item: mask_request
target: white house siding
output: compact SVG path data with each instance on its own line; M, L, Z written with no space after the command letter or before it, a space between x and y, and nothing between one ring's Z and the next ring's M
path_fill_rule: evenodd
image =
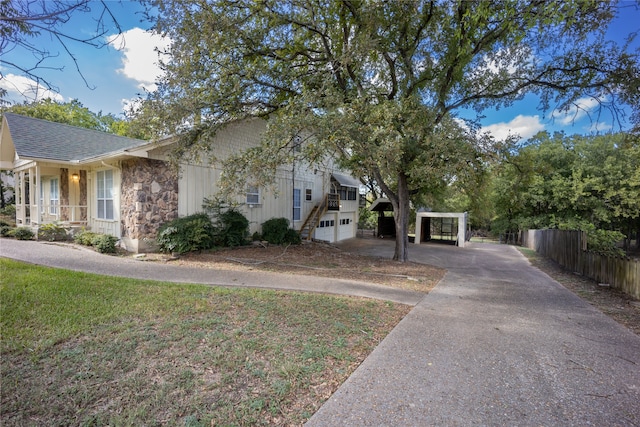
M219 180L220 172L210 167L205 166L183 165L181 168L181 175L178 182L178 215L182 217L196 213L203 212L202 205L204 197L209 198L213 196Z
M267 219L282 217L287 218L294 229L299 230L314 206L318 205L331 190L330 182L331 173L334 169L333 163L329 159L324 166L311 166L296 162L295 169L290 165L281 167L277 172L275 180L276 195L268 188L260 188L260 203L247 205L245 195L239 196L237 200L240 204L240 210L249 220L251 233L261 230L261 226ZM218 132L212 145L214 160L213 165L182 165L178 186L178 214L182 217L203 211L202 204L204 198L211 198L215 196L219 187L220 177L225 160L233 154L259 144L262 134L266 129L266 122L256 119L239 123L233 123ZM348 215L351 227L346 226L338 233L340 219L336 213L328 213L334 225L323 227L323 230L316 230L316 238L333 242L340 239L355 236L358 210L358 201L343 201L341 211ZM300 221L293 221L293 188L301 190ZM306 192L310 188L312 200L306 201Z

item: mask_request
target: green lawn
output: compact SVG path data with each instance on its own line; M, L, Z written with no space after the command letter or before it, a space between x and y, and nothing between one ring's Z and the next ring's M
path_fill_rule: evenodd
M373 300L300 293L185 285L115 278L42 267L0 259L1 377L1 417L3 426L54 425L300 425L307 420L410 309L406 306Z

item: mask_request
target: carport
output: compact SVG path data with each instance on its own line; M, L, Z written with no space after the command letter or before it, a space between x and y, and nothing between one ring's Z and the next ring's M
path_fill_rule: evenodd
M448 240L460 247L464 247L466 240L466 232L468 215L467 212L460 213L432 212L419 212L416 214L415 237L415 243L418 244L432 240L432 218L439 219L439 221L435 221L439 226L438 235L440 241Z

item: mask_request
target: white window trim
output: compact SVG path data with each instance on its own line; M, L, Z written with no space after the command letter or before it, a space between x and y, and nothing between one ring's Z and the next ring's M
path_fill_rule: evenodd
M96 172L96 198L95 196L96 204L96 219L104 221L113 221L117 220L116 215L115 186L115 173L110 169L104 169ZM105 191L105 197L100 198L100 174L105 174L109 172L111 173L111 185L110 198L106 197L106 185L104 189ZM112 201L112 218L106 218L107 209L106 211L107 201ZM104 207L102 213L99 208L100 201L104 201ZM106 176L105 175L102 182L106 182L105 181Z
M49 180L49 213L52 215L58 215L58 208L60 200L60 196L59 179L57 178L53 178Z
M296 221L301 221L302 219L302 189L298 188L294 188L292 204L293 206L293 216L294 216L293 220ZM298 203L296 206L296 200L295 193L297 190L299 195L298 198ZM296 216L296 212L297 214L297 219Z
M261 195L260 188L259 188L255 186L248 186L246 190L245 199L246 204L249 205L260 205L262 201L261 199ZM248 200L250 196L254 196L258 199L257 200L256 202Z

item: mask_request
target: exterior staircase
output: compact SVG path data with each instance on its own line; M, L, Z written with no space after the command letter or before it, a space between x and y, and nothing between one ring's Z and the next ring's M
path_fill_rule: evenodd
M312 240L313 232L318 225L323 215L329 210L339 210L339 196L336 194L326 194L321 203L313 207L300 229L299 233L302 240Z

